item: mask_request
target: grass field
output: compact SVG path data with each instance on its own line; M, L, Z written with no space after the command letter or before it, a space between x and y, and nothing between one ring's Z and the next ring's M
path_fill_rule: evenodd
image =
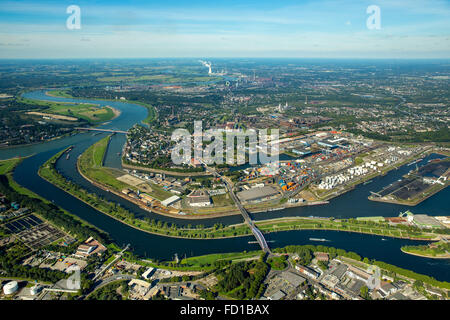
M107 149L110 137L109 136L102 139L90 147L83 153L79 159L79 168L82 173L91 179L97 181L101 182L103 184L120 191L131 186L116 179L114 172L107 168L103 167L103 157Z
M230 260L234 261L255 258L259 258L260 254L261 256L262 251L252 251L250 252L230 253L226 253L212 254L200 256L192 257L181 260L181 264L186 266L193 267L200 267L206 265L212 265L215 261L226 260Z
M50 114L54 114L77 118L83 120L87 121L92 124L102 123L110 120L114 118L115 114L112 108L107 106L105 107L99 107L93 104L73 103L60 103L49 101L43 101L21 98L20 101L21 102L32 105L38 105L46 108L39 111Z
M11 158L13 159L4 160L0 160L0 174L3 175L12 172L17 165L24 159L20 158Z
M68 98L72 98L74 97L69 94L68 94L66 90L51 90L53 91L48 91L47 93L52 96L59 97Z
M295 218L286 218L274 219L258 222L256 224L259 229L264 232L275 232L291 230L335 230L351 232L364 233L390 237L409 238L423 239L425 240L434 238L438 235L422 231L414 231L394 226L391 226L386 223L367 223L349 220L345 221L341 220L321 219L299 217Z
M70 116L85 120L91 123L99 123L111 120L114 116L113 108L107 107L102 107L100 108L94 105L88 104L69 104L71 105L63 104L52 104L48 109L44 110L47 113L52 113L61 115Z
M208 76L181 76L161 74L155 75L147 75L137 76L131 75L122 74L115 76L101 77L97 78L97 81L104 82L117 82L126 81L135 82L150 81L154 81L158 83L179 83L200 82L204 82L215 81L221 79L220 77Z
M215 207L233 206L234 204L233 200L231 198L227 192L226 194L216 195L212 196L211 198Z

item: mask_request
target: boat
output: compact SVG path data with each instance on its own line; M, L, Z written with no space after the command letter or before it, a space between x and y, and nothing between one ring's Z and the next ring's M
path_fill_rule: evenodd
M418 159L408 164L407 166L410 166L419 162L423 160L421 157L420 159Z
M324 242L331 241L326 239L320 238L309 238L310 241L317 241Z
M370 180L365 182L364 181L363 185L366 185L374 181L372 180Z
M258 244L258 241L248 241L248 244ZM273 243L276 241L272 240L268 240L265 242L269 243Z

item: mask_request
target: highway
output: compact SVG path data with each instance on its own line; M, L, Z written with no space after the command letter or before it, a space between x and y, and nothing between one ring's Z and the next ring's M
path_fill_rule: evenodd
M211 173L216 177L221 179L225 184L227 190L231 196L234 202L240 211L245 221L249 226L258 243L263 251L270 254L271 252L269 247L262 233L256 226L246 210L242 205L233 190L233 186L231 181L229 178L221 176L215 169L208 167L201 159L200 161L204 166L207 171Z

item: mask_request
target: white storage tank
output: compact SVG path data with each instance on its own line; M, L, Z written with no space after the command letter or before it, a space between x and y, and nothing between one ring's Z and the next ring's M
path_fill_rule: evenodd
M37 285L33 286L30 290L30 293L31 295L35 295L40 291L40 287Z
M15 293L18 289L18 285L17 281L11 281L9 282L3 286L3 291L5 295L9 295Z

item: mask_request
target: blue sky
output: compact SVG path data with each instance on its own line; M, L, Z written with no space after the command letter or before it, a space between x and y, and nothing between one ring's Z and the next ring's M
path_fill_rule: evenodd
M0 0L0 58L129 58L174 57L307 57L330 58L450 58L450 0L369 0L270 0L246 0L134 1L96 0L18 1ZM70 30L66 28L67 13L66 8L73 4L81 7L81 30ZM370 5L378 5L381 11L381 30L369 30L366 26L367 15L366 8Z

